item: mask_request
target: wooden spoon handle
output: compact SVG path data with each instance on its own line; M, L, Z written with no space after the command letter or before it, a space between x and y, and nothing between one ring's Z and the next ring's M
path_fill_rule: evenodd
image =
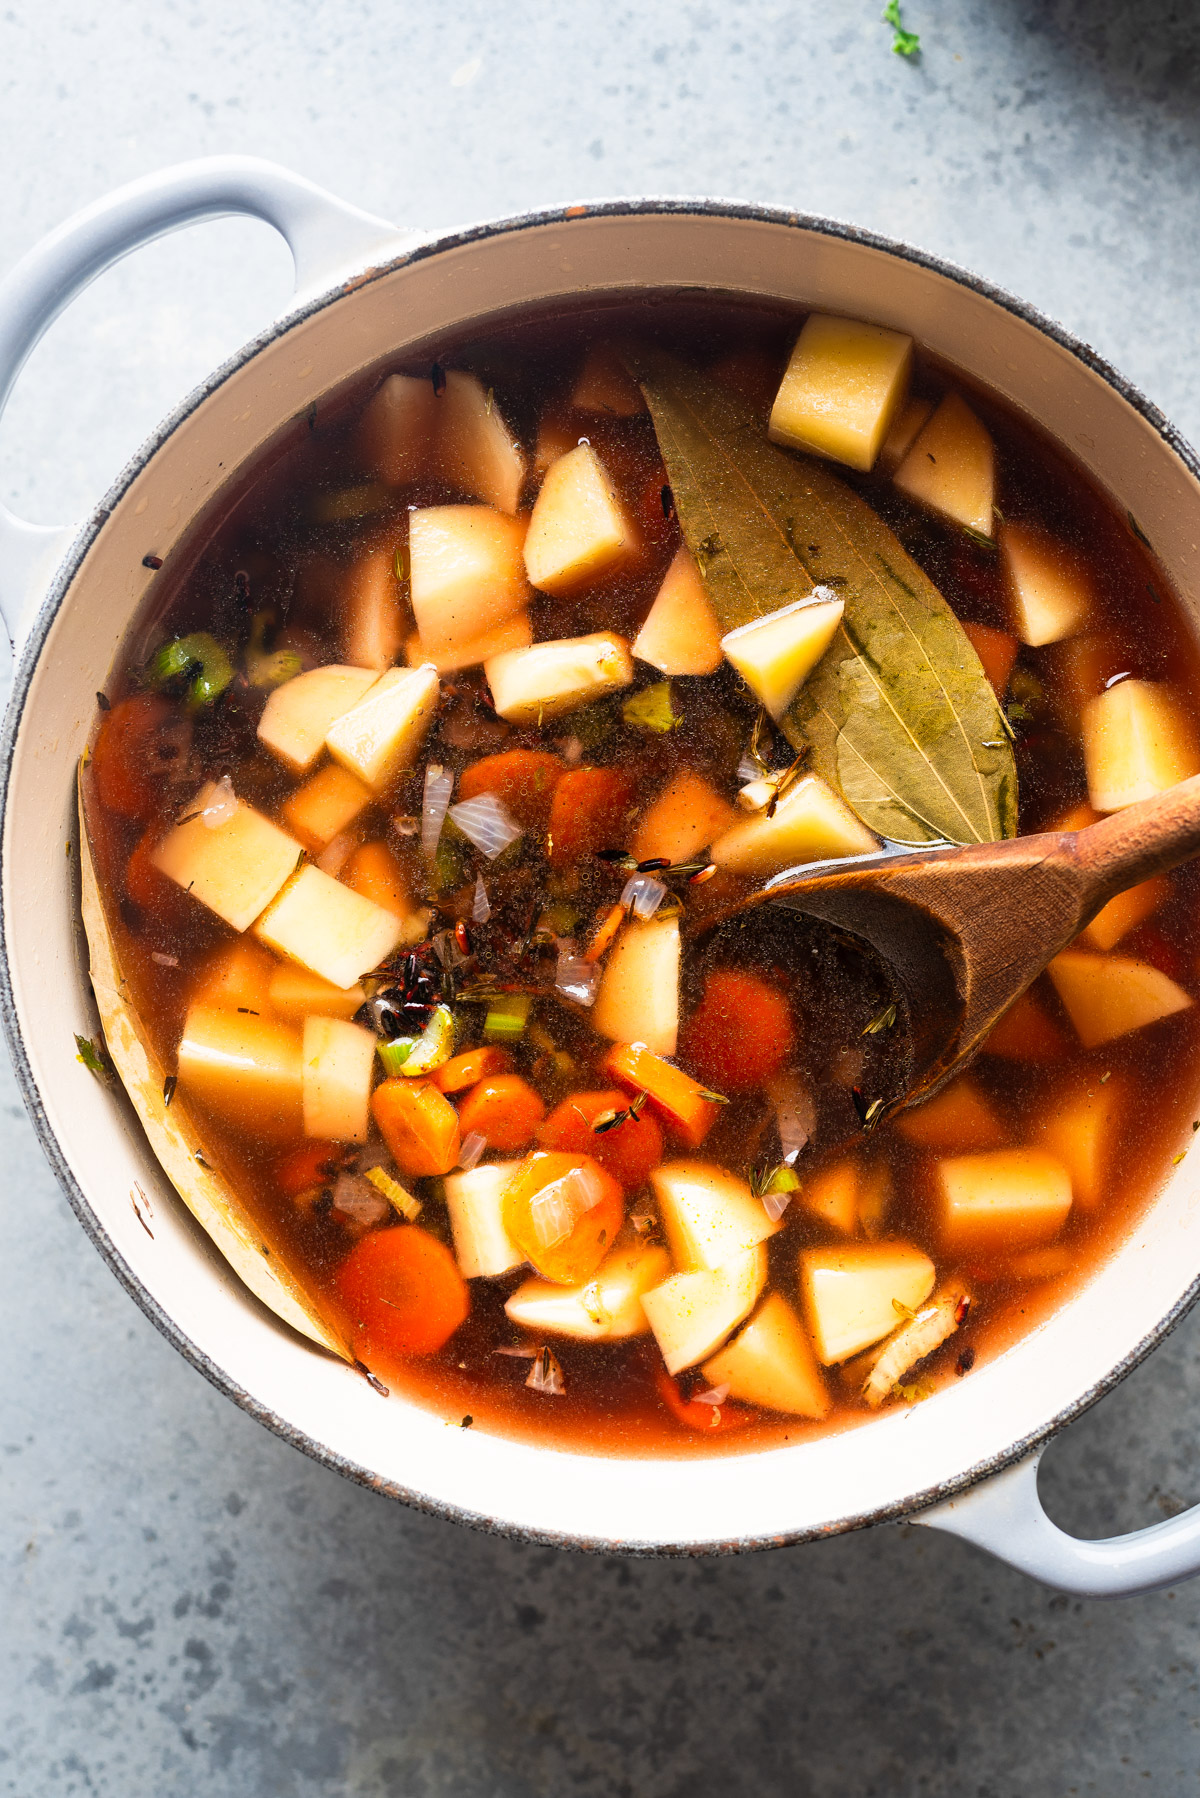
M1124 808L1076 834L1073 856L1085 875L1088 891L1088 909L1097 909L1118 892L1174 867L1200 853L1200 774L1145 800Z

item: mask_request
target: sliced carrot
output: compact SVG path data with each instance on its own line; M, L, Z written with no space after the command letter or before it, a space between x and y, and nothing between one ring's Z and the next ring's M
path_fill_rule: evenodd
M118 702L106 713L92 753L91 764L98 797L106 810L131 819L148 819L162 802L164 777L179 754L178 745L169 742L166 727L177 720L175 709L164 699L154 694L138 694Z
M420 1227L404 1224L372 1231L358 1242L339 1270L336 1284L355 1325L351 1340L358 1359L379 1376L394 1378L401 1371L406 1355L435 1353L467 1318L470 1306L468 1290L448 1247Z
M360 846L353 854L340 876L343 883L394 915L407 918L414 908L399 861L387 844L379 840Z
M624 1195L620 1184L590 1156L536 1150L529 1154L511 1178L502 1198L502 1221L509 1238L543 1276L554 1283L574 1285L588 1280L611 1247L624 1219Z
M656 1370L655 1383L660 1396L671 1413L681 1425L711 1435L741 1428L754 1420L753 1412L739 1404L727 1402L717 1406L695 1400L685 1400L675 1379L670 1376L663 1366Z
M679 1054L705 1084L720 1090L747 1090L758 1086L782 1069L795 1049L795 1035L787 996L760 976L736 970L714 970L706 978L700 1003L685 1023L680 1035Z
M125 888L127 895L139 908L167 923L178 921L196 901L189 899L184 889L161 873L151 858L161 836L159 828L151 827L139 840L131 854L125 870Z
M221 947L203 963L197 974L189 996L191 1002L226 1010L246 1011L260 1015L274 1015L269 992L272 973L279 964L274 956L260 944L244 937Z
M453 1106L432 1084L394 1076L382 1082L372 1096L372 1111L383 1137L401 1172L415 1177L448 1173L456 1166L461 1146L458 1118Z
M987 678L998 698L1004 698L1019 646L1015 636L984 625L964 624L963 629L976 652Z
M596 1118L628 1109L629 1095L618 1088L592 1092L578 1092L563 1100L537 1129L538 1144L547 1149L590 1155L620 1182L628 1194L640 1187L663 1158L663 1134L655 1118L646 1111L598 1134L593 1127Z
M587 859L599 850L624 847L622 839L628 832L628 818L637 787L634 775L616 768L571 769L561 777L555 786L548 824L549 860L556 869Z
M506 1073L482 1079L461 1099L458 1112L460 1133L465 1137L475 1132L485 1137L489 1148L506 1151L527 1147L545 1116L545 1105L536 1090L518 1074Z
M464 1090L482 1080L511 1072L513 1067L512 1055L500 1046L485 1045L464 1052L451 1058L431 1076L432 1082L442 1093L449 1094Z
M295 1197L313 1188L331 1183L347 1162L346 1146L333 1142L316 1141L307 1143L283 1156L273 1164L272 1177L277 1190L289 1197Z
M627 914L624 906L619 903L612 906L605 914L597 926L587 946L586 959L592 962L599 961L611 946Z
M640 1045L616 1044L609 1051L602 1066L609 1075L634 1092L645 1091L672 1135L687 1147L695 1148L701 1144L715 1121L720 1109L720 1103L705 1097L705 1089L688 1075Z
M558 757L545 751L515 749L484 758L465 769L459 778L457 798L463 802L485 793L494 794L524 830L544 830L547 826L556 785L564 772L564 765Z
M1067 1038L1040 1001L1030 991L1019 997L992 1029L982 1044L982 1052L1008 1060L1042 1063L1057 1061L1067 1053Z

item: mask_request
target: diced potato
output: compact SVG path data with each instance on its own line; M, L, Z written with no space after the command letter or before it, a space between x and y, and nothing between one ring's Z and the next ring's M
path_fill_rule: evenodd
M804 1312L818 1360L825 1366L842 1362L892 1333L902 1315L897 1306L915 1311L933 1291L935 1272L933 1261L915 1246L902 1240L801 1250L800 1281Z
M871 1241L877 1241L883 1237L893 1198L893 1187L890 1167L886 1161L880 1161L860 1169L856 1204L859 1230Z
M259 740L295 774L308 774L324 751L326 735L334 722L359 702L379 677L373 669L330 664L301 673L274 690L268 697L257 731Z
M385 547L371 550L358 557L347 572L342 599L342 648L345 662L358 668L382 671L397 662L405 634L405 610L402 604L394 567L394 549Z
M1019 648L1016 636L982 625L964 623L962 628L978 657L987 678L998 698L1003 701Z
M528 613L520 612L507 619L479 637L430 653L423 644L418 633L411 635L407 641L405 659L410 667L431 663L442 675L482 664L492 657L510 650L530 647L534 638Z
M766 615L727 634L721 641L721 649L774 719L780 720L806 678L827 650L840 624L844 611L844 600L808 598Z
M935 1165L934 1178L939 1235L945 1252L952 1255L991 1255L1007 1253L1048 1242L1059 1233L1069 1214L1073 1197L1070 1175L1063 1163L1040 1148L1016 1148L942 1159Z
M1170 890L1170 884L1166 876L1156 876L1117 895L1105 905L1088 926L1079 935L1078 941L1103 952L1111 950L1123 937L1153 914L1165 900Z
M366 1000L365 990L359 985L343 989L291 962L280 962L270 957L272 965L267 996L270 1006L281 1019L297 1024L314 1015L350 1020Z
M245 931L286 882L302 852L300 844L253 808L238 799L234 814L213 828L202 814L206 807L219 805L222 788L210 781L189 805L184 821L174 827L150 855L153 865L238 931Z
M1000 559L1013 626L1022 643L1037 647L1075 635L1085 629L1095 601L1091 574L1082 559L1037 527L1004 521L997 530Z
M402 932L400 921L392 914L309 864L297 873L255 925L255 934L272 948L344 990L355 986L361 975L377 967L398 945Z
M1028 1250L994 1266L993 1270L999 1277L1018 1281L1039 1282L1060 1278L1072 1270L1078 1264L1069 1246L1064 1244L1053 1244L1046 1247Z
M525 523L485 505L449 505L416 509L410 514L409 535L411 604L421 642L436 654L471 644L526 608L530 597L522 557Z
M619 1042L642 1044L655 1055L671 1057L676 1050L679 1014L680 931L677 918L653 919L646 921L629 920L620 931L608 957L591 1016L592 1028L600 1035Z
M715 1164L685 1160L662 1164L649 1175L676 1270L684 1272L718 1268L773 1236L782 1226L781 1221L772 1221L745 1181Z
M717 1269L675 1274L642 1295L642 1305L669 1372L673 1375L708 1358L753 1310L767 1277L767 1250L761 1243L743 1255Z
M188 1010L176 1062L179 1087L227 1121L275 1141L299 1135L302 1125L302 1073L300 1033L283 1024L239 1012L194 1005Z
M1154 795L1200 771L1200 751L1193 726L1170 686L1132 678L1116 684L1085 705L1082 716L1083 744L1090 802L1098 812L1112 812Z
M1034 1129L1037 1142L1068 1169L1075 1204L1083 1210L1095 1210L1105 1198L1111 1162L1117 1143L1119 1123L1128 1098L1128 1086L1120 1075L1103 1079L1093 1072L1066 1090L1056 1089L1049 1095Z
M632 683L634 669L626 640L608 631L571 639L558 639L490 657L483 666L498 715L516 724L534 723L571 711Z
M632 645L632 656L653 666L669 677L697 676L714 673L722 662L721 631L694 558L685 545L680 547L667 570L653 604Z
M728 1386L730 1398L784 1413L816 1419L825 1418L832 1404L805 1328L793 1309L779 1293L772 1293L733 1341L703 1365L704 1374L714 1387Z
M1194 1002L1180 986L1151 964L1126 957L1095 955L1069 948L1050 961L1048 972L1083 1046L1090 1049L1189 1007Z
M401 486L414 482L430 471L436 423L436 399L430 378L393 374L385 379L362 411L358 434L358 453L363 467L390 485Z
M377 795L384 793L400 773L413 763L436 715L441 685L435 668L429 665L414 669L393 669L383 673L356 706L339 718L327 733L326 744L335 760L360 779Z
M860 1167L853 1158L837 1162L805 1179L796 1197L802 1209L845 1236L856 1235L859 1222Z
M895 486L909 497L955 524L991 539L994 528L994 446L987 430L958 394L948 392L918 436L893 477Z
M372 792L357 776L334 762L321 768L285 802L282 808L284 820L291 832L314 854L318 854L340 833L348 828L374 798Z
M886 473L894 473L907 454L917 436L933 412L933 402L923 398L909 397L900 407L879 451L879 466Z
M344 1019L326 1016L311 1016L305 1020L303 1031L303 1111L305 1135L321 1140L364 1143L370 1134L370 1100L375 1061L376 1033Z
M556 595L570 592L613 571L630 556L637 544L634 529L598 456L589 444L581 443L548 467L529 522L524 549L525 566L530 582L539 590Z
M774 441L829 457L864 472L870 471L906 394L912 358L912 339L903 334L853 320L812 313L799 334L770 415L769 434Z
M573 410L594 412L616 417L629 417L645 410L645 403L639 387L628 373L615 350L608 346L596 345L587 352L568 403Z
M386 843L377 841L363 845L354 852L340 877L345 885L403 921L402 943L418 941L424 936L430 915L427 908L414 906L398 858Z
M456 370L447 370L444 389L436 404L437 439L436 448L438 471L447 482L505 513L516 513L525 474L524 456L502 417L493 397L477 376Z
M1063 1059L1068 1052L1068 1037L1032 989L1021 995L999 1019L982 1043L982 1052L1007 1060L1037 1064L1051 1063Z
M873 852L879 848L878 841L829 785L817 775L809 775L797 781L778 804L773 817L761 812L735 825L711 845L711 859L721 868L736 874L765 875L808 862Z
M1115 632L1092 630L1050 645L1043 659L1047 672L1045 684L1047 698L1062 725L1074 734L1079 733L1083 710L1088 701L1099 696L1114 676L1128 672L1130 664L1128 653Z
M497 1277L520 1265L526 1257L512 1242L504 1228L501 1207L505 1189L520 1161L501 1161L447 1174L444 1181L444 1191L459 1268L465 1278Z
M1003 1145L1009 1132L971 1075L960 1075L932 1098L900 1113L895 1120L895 1127L907 1139L924 1147L970 1151L993 1149Z
M639 823L630 851L638 861L665 858L673 863L687 862L737 822L735 809L700 775L690 770L683 770L672 777L650 805Z
M615 1248L600 1265L590 1282L569 1288L535 1277L526 1281L509 1297L504 1310L512 1322L537 1333L563 1335L586 1341L612 1341L648 1333L650 1326L642 1303L643 1295L669 1277L671 1270L667 1250L656 1246L637 1244Z
M224 945L202 966L191 989L190 1003L208 1008L236 1010L240 1008L259 1013L269 1012L273 1005L270 989L274 972L280 965L270 953L251 939L242 937Z
M534 456L534 471L540 478L551 464L577 446L580 439L578 424L571 426L546 414L539 423Z

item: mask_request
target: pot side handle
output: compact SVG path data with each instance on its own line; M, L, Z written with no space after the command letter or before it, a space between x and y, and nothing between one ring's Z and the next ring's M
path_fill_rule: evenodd
M183 163L136 180L79 211L35 245L0 283L0 414L24 363L41 336L70 300L106 269L144 243L202 220L233 214L252 215L275 227L292 251L298 296L329 284L339 273L357 271L403 251L406 241L396 226L348 205L307 180L270 161L244 156L220 156ZM59 561L76 534L76 526L38 526L21 520L0 504L0 616L16 651Z
M1077 1539L1057 1527L1047 1516L1038 1494L1038 1469L1042 1450L958 1496L910 1517L906 1521L950 1533L979 1546L1016 1569L1063 1592L1091 1598L1117 1598L1147 1592L1177 1583L1200 1572L1200 1505L1168 1520L1121 1536L1096 1540Z

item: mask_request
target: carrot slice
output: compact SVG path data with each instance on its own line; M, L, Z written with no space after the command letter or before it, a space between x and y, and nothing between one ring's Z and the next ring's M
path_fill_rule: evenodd
M347 1153L345 1146L334 1142L315 1141L305 1144L283 1156L274 1163L272 1170L273 1181L277 1189L288 1197L296 1197L306 1191L331 1183L346 1163Z
M617 902L608 910L597 926L587 946L586 959L593 962L600 960L610 947L627 915L626 907Z
M394 915L407 918L413 908L398 859L386 843L375 841L361 846L353 854L340 876L343 883Z
M536 1090L517 1074L505 1073L480 1080L461 1100L458 1113L460 1132L464 1137L477 1132L485 1137L489 1148L507 1152L526 1147L545 1116L545 1105Z
M386 1143L401 1171L413 1177L446 1174L456 1165L461 1148L458 1118L453 1106L433 1085L397 1076L386 1080L376 1088L372 1098L372 1112Z
M555 785L548 823L549 860L554 868L561 868L583 860L602 849L623 847L622 836L627 833L628 816L636 791L636 779L626 771L608 767L569 770Z
M498 1046L484 1045L454 1056L431 1075L432 1082L442 1093L451 1094L473 1086L480 1081L511 1072L514 1062L508 1051Z
M177 883L166 876L155 866L152 857L161 835L159 828L151 827L139 840L131 854L125 870L125 889L128 897L143 910L167 924L179 923L188 910L196 904Z
M963 624L963 630L976 652L987 678L999 699L1004 697L1019 647L1016 637L985 625Z
M657 1121L646 1111L598 1134L593 1129L594 1121L607 1112L619 1112L628 1108L629 1095L616 1088L593 1092L578 1092L563 1100L543 1122L536 1133L540 1145L547 1149L590 1155L622 1184L628 1194L641 1186L663 1157L663 1137Z
M510 1239L548 1281L573 1286L589 1279L611 1247L624 1219L624 1196L620 1184L590 1156L535 1150L525 1158L506 1188L502 1202L502 1221Z
M780 1071L795 1050L795 1034L786 995L756 974L733 970L715 970L707 976L699 1005L683 1027L678 1054L706 1084L719 1089L745 1090L757 1087Z
M670 1376L663 1366L655 1372L655 1383L661 1398L677 1421L687 1427L711 1435L741 1428L753 1421L754 1413L735 1403L726 1403L716 1406L693 1399L685 1401L675 1379Z
M705 1089L688 1075L639 1044L616 1044L609 1051L602 1066L609 1075L633 1092L644 1090L671 1133L685 1146L693 1148L700 1146L715 1121L720 1108L719 1103L705 1096Z
M355 1325L351 1340L359 1361L383 1377L396 1377L406 1355L435 1353L467 1318L470 1303L467 1287L448 1248L425 1230L406 1223L373 1231L359 1241L339 1270L336 1284Z
M556 785L564 772L564 765L558 757L545 751L515 749L484 758L465 769L458 781L458 799L463 802L485 793L494 794L524 830L544 830L547 826Z
M179 745L170 743L165 726L177 719L174 709L164 698L151 694L138 694L117 703L106 714L93 750L91 764L98 797L106 810L131 819L149 819L162 801L164 776L179 753Z

